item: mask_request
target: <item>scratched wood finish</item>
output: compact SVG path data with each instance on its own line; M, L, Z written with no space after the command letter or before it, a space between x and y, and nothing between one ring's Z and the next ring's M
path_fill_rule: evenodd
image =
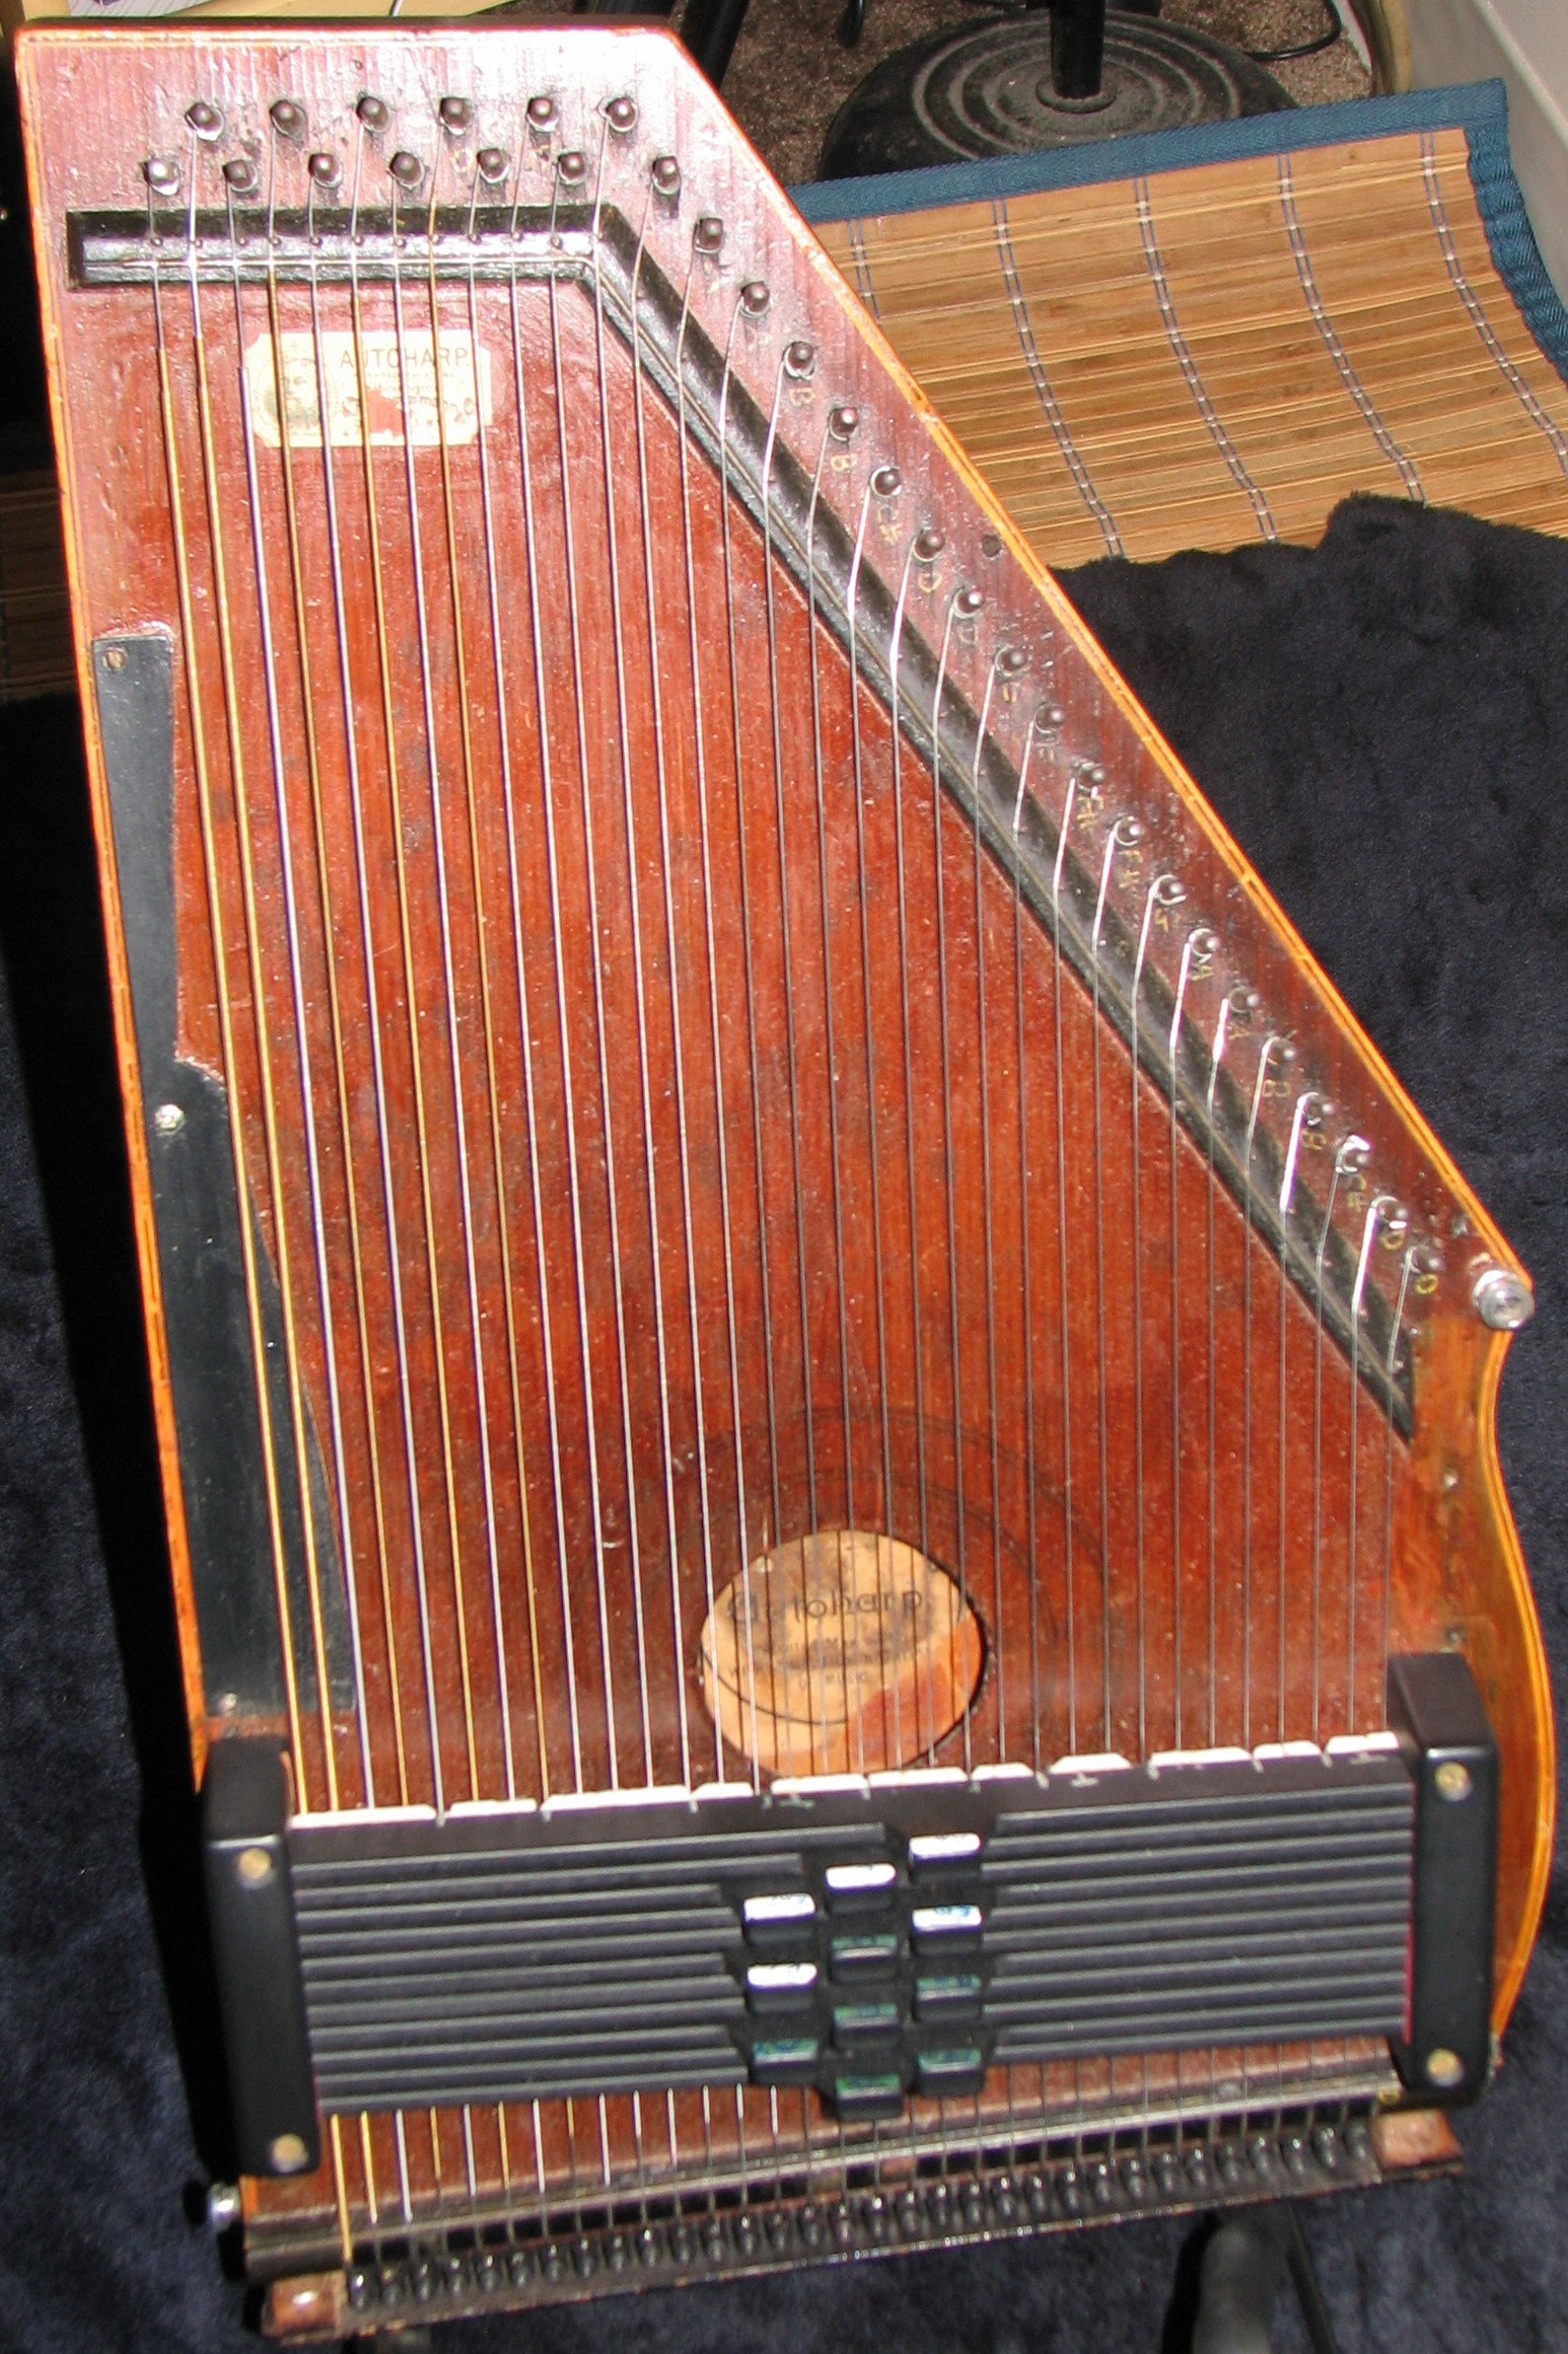
M1329 1736L1381 1722L1384 1648L1464 1648L1504 1748L1497 2018L1505 2017L1532 1937L1551 1824L1550 1735L1537 1632L1494 1459L1490 1409L1503 1348L1469 1306L1476 1269L1513 1257L1193 788L673 44L651 34L503 30L461 35L40 34L23 41L22 71L170 1526L196 1753L226 1728L203 1687L151 1232L143 1119L93 697L90 643L105 630L167 629L178 644L175 837L182 1051L226 1083L241 1180L283 1302L293 1387L274 1447L323 1456L357 1648L337 1660L325 1607L281 1612L302 1692L351 1675L353 1709L296 1704L287 1728L300 1806L431 1803L748 1775L704 1712L696 1640L713 1598L767 1546L815 1528L887 1530L960 1579L985 1632L983 1682L939 1764ZM483 145L504 148L515 203L549 202L555 153L576 150L748 393L885 581L1016 770L1083 867L1207 1037L1228 1005L1227 1070L1251 1090L1269 1038L1295 1045L1258 1095L1260 1134L1282 1157L1295 1123L1312 1239L1326 1204L1353 1254L1378 1196L1401 1206L1368 1266L1413 1363L1414 1432L1406 1445L1170 1111L962 808L883 705L580 281L294 285L69 287L62 245L69 212L145 206L144 158L175 157L214 204L224 158L258 152L279 206L303 200L307 146L363 175L406 146L432 168L438 201L469 201ZM249 2193L260 2237L337 2213L347 2242L407 2193L418 2212L588 2196L605 2181L763 2167L842 2147L813 2105L747 2094L336 2125L321 2176ZM294 353L404 351L436 334L488 359L482 424L420 436L409 400L370 413L386 438L268 435L264 412ZM1361 2083L1373 2060L1339 2046L996 2076L987 2113L1038 2122L1202 2103L1206 2082ZM275 138L265 110L279 95L305 107L308 141ZM780 399L785 347L806 338L816 371ZM649 200L650 159L675 154L679 199ZM222 138L194 140L184 111L198 98L221 110ZM522 108L542 92L560 109L551 138L530 136ZM436 101L458 92L474 110L459 136L436 129ZM884 2150L949 2130L917 2105ZM701 216L726 224L718 261L692 259ZM1371 1152L1332 1189L1335 1149L1354 1134ZM627 94L640 118L616 139L598 109ZM391 109L373 137L353 113L364 89ZM860 418L842 446L823 437L839 404ZM68 125L119 125L114 153Z

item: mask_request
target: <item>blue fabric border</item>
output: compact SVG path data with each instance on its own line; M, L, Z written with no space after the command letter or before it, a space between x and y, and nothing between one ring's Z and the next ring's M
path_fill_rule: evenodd
M1273 113L1220 123L1053 149L1027 155L804 185L788 192L804 218L814 225L1108 182L1247 158L1430 129L1463 127L1471 136L1490 127L1501 142L1503 164L1508 172L1506 92L1500 79L1429 91Z
M1050 150L1022 156L804 185L788 192L807 222L824 224L1156 175L1217 163L1437 129L1465 130L1470 177L1493 261L1535 343L1568 383L1568 311L1541 260L1510 156L1505 84L1493 79L1470 84L1246 118L1227 122Z
M1466 124L1470 179L1494 263L1534 340L1560 375L1568 383L1568 312L1543 264L1512 163L1508 142L1506 101L1499 120Z

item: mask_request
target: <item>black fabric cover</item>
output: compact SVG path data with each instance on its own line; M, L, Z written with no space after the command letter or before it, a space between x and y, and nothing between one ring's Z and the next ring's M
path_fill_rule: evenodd
M224 2130L94 879L74 708L54 703L0 713L0 2347L16 2354L219 2354L247 2343L243 2293L195 2220L197 2184L224 2166ZM1568 545L1392 504L1359 501L1339 510L1320 549L1182 556L1150 569L1107 561L1069 577L1069 589L1533 1270L1540 1316L1514 1349L1500 1401L1502 1452L1561 1690L1568 1690L1563 1426L1568 1399ZM438 2333L454 2350L679 2354L1078 2354L1182 2346L1184 2227L1158 2223L516 2316ZM1461 2127L1470 2164L1463 2182L1331 2200L1305 2220L1344 2354L1562 2348L1568 2334L1568 1888L1559 1875L1496 2087ZM1282 2298L1279 2348L1307 2342Z

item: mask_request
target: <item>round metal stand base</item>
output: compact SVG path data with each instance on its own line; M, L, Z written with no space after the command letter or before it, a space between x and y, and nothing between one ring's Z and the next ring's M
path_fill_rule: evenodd
M1043 8L981 22L970 30L914 44L882 63L852 94L831 123L823 151L821 175L835 178L1024 153L1120 136L1172 129L1287 109L1294 103L1270 74L1240 51L1200 33L1121 10L1108 11L1101 89L1093 98L1064 100L1053 88L1050 12Z

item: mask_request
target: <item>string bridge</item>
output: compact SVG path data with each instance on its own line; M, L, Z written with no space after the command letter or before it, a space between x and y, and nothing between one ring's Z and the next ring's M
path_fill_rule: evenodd
M432 272L438 279L488 280L581 275L591 259L595 240L593 204L576 202L547 205L350 207L188 209L71 214L68 225L68 261L73 284L84 288L196 281L209 284L425 281ZM600 208L599 230L608 228L611 207Z

